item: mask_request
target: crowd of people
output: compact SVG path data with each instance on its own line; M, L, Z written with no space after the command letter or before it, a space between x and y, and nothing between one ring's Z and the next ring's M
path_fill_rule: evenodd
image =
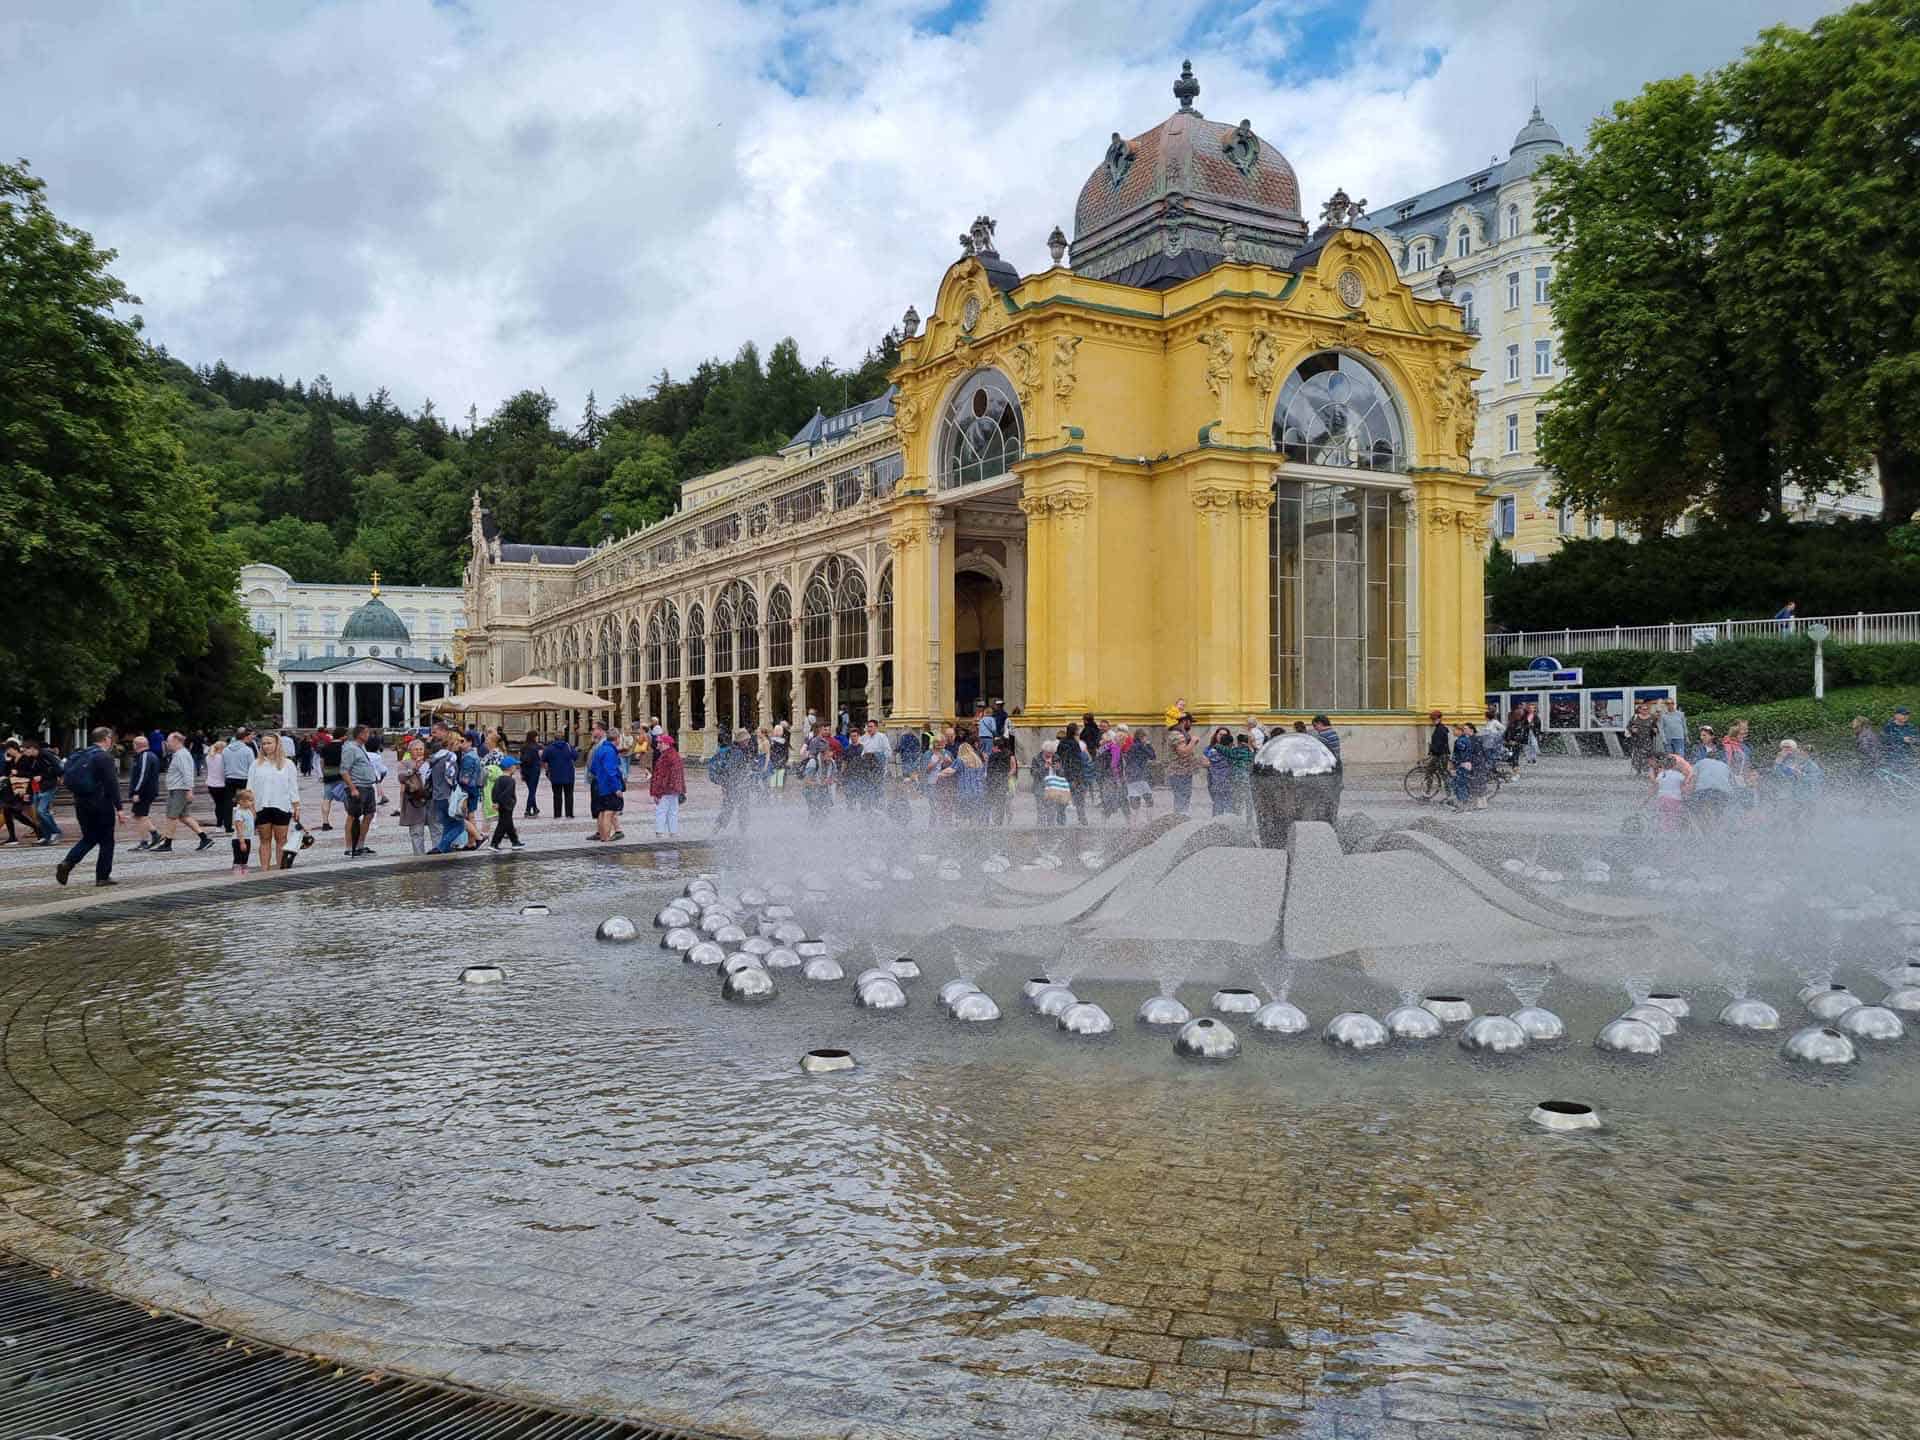
M0 800L8 844L55 845L66 838L52 803L62 787L69 793L80 835L55 869L60 884L92 853L97 884L109 886L119 827L131 824L141 851L166 855L180 842L202 852L227 838L235 877L288 868L339 818L345 857L371 857L370 837L383 812L405 831L413 854L524 847L517 820L540 817L543 778L551 817L572 820L577 785L585 779L594 842L623 841L627 795L643 785L657 839L678 836L689 777L676 738L656 720L629 731L597 721L578 750L569 734L524 733L515 747L499 729L461 729L439 722L386 739L363 724L336 738L325 729L298 735L242 725L220 739L153 732L121 738L103 726L74 757L35 737L6 741ZM1159 726L1135 726L1086 714L1025 753L1004 704L980 702L968 720L893 733L840 712L836 725L811 712L795 731L784 722L715 735L704 766L719 800L714 833L744 833L762 807L801 806L816 820L837 809L935 827L1009 825L1014 797L1024 785L1042 826L1129 824L1156 805L1161 780L1174 814L1189 815L1201 783L1213 816L1250 814L1253 759L1272 732L1254 715L1241 727L1198 728L1184 701L1175 701ZM1797 805L1813 804L1828 777L1808 745L1785 738L1765 764L1752 754L1746 722L1694 731L1676 702L1638 704L1624 734L1628 759L1662 828L1720 824L1769 793ZM1535 703L1488 709L1483 723L1450 725L1433 711L1426 760L1456 809L1485 809L1496 771L1509 778L1539 756L1542 725ZM1860 776L1904 778L1920 768L1920 732L1903 706L1879 727L1862 715L1852 722ZM1315 736L1341 764L1341 735L1324 714L1291 728ZM303 813L301 779L320 781L318 826ZM213 808L210 824L193 812L201 781Z

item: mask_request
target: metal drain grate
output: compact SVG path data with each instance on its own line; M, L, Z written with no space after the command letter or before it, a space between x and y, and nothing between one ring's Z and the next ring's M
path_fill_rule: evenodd
M385 1377L248 1343L195 1323L147 1310L0 1256L0 1440L714 1440L690 1432L526 1406L419 1381Z

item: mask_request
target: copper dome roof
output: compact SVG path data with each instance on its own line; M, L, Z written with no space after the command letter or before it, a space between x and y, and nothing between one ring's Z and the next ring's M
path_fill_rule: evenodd
M1072 261L1076 272L1138 284L1154 284L1142 269L1195 274L1228 257L1283 267L1306 236L1297 177L1286 157L1242 120L1237 126L1209 120L1191 106L1200 89L1188 63L1173 90L1182 107L1158 125L1128 141L1114 133L1104 159L1084 183L1076 206Z

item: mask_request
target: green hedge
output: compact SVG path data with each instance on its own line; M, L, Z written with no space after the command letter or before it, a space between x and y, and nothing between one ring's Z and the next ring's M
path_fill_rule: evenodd
M1752 704L1812 697L1813 647L1809 640L1776 638L1721 642L1686 652L1611 650L1557 655L1563 665L1584 668L1586 686L1677 685L1685 695L1704 696L1719 704ZM1907 703L1920 702L1920 644L1829 644L1825 648L1826 683L1829 691L1864 686L1915 688ZM1486 663L1488 689L1505 689L1509 671L1521 667L1514 657L1489 657Z
M1856 755L1850 724L1855 715L1865 714L1878 730L1897 704L1915 704L1910 687L1866 686L1828 691L1825 701L1816 701L1809 696L1750 705L1704 703L1698 709L1688 708L1684 694L1682 700L1691 727L1705 722L1722 732L1736 720L1744 719L1749 723L1753 757L1760 765L1771 764L1779 740L1790 737L1811 748L1828 770L1851 770Z
M1758 524L1709 524L1691 534L1632 541L1620 539L1571 539L1540 563L1488 570L1490 615L1514 631L1769 617L1791 598L1802 615L1833 615L1909 609L1920 583L1920 553L1873 523L1803 524L1772 520Z

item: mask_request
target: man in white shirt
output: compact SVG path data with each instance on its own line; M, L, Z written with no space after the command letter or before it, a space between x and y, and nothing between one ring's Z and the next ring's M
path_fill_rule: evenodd
M883 795L886 772L894 750L890 738L880 730L877 721L869 719L857 743L862 759L862 787L867 809L878 809Z

